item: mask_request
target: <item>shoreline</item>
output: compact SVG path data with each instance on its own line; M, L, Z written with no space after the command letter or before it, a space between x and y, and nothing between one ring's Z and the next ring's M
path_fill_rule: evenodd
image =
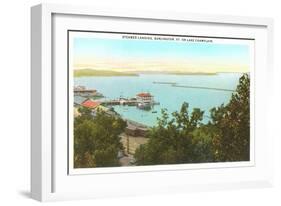
M83 74L73 74L74 78L87 77L127 77L125 76L134 77L139 77L141 75L169 75L188 76L205 75L211 76L214 75L214 76L220 74L218 73L176 73L170 72L172 73L160 72L148 72L132 73L128 73L122 74L121 72L118 74Z
M240 73L238 74L249 73L247 72L224 71L208 72L200 71L196 72L188 71L176 71L178 70L172 71L174 70L166 71L143 71L139 70L125 71L118 71L110 70L103 69L105 70L99 70L87 68L83 69L74 69L73 71L73 75L75 78L84 77L116 77L121 76L119 77L126 76L131 76L148 75L180 75L206 75L210 76L214 75L223 74L233 74Z

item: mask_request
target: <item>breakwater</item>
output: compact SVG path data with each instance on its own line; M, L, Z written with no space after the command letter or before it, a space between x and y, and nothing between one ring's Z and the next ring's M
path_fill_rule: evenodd
M174 82L169 82L157 81L153 81L153 84L166 84L173 85L177 83Z
M194 86L182 85L174 84L170 86L177 87L185 88L200 89L206 89L210 90L225 91L234 92L235 90L220 88L206 87L198 86Z
M160 82L154 81L153 84L162 84L169 85L173 87L187 88L196 89L204 89L209 90L224 91L233 92L236 90L222 88L210 87L198 86L182 85L178 84L174 82Z

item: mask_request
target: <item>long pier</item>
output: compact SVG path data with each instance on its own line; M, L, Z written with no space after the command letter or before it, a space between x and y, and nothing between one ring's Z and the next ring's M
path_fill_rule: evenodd
M203 89L212 90L223 91L234 92L235 90L220 88L206 87L198 86L194 86L182 85L174 84L170 86L175 87L187 88L196 89Z
M181 85L174 82L167 82L155 81L152 83L157 84L162 84L169 85L173 87L187 88L196 89L204 89L211 90L224 91L233 92L236 90L228 89L221 88L209 87L197 86Z
M165 82L157 81L153 81L154 84L163 84L174 85L177 83L173 82Z

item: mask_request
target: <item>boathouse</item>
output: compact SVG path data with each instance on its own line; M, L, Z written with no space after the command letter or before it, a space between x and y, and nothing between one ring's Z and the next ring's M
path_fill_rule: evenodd
M143 92L136 95L137 102L146 103L152 103L153 101L153 97L150 93L146 92Z

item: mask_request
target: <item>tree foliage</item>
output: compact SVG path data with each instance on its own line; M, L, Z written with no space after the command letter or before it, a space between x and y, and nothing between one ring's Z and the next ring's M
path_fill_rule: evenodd
M214 149L215 157L217 161L248 161L250 157L250 103L250 80L248 74L244 74L240 79L236 91L232 95L230 102L226 105L222 105L217 108L213 108L211 111L211 117L212 121L211 124L216 131L213 140Z
M147 136L149 139L148 143L140 146L136 151L135 156L137 166L138 165L169 164L191 163L196 162L201 162L208 161L208 157L206 157L201 152L203 149L206 154L207 149L211 151L206 144L207 140L198 136L201 135L205 132L203 128L204 127L200 128L201 122L203 118L203 112L199 109L195 108L191 114L188 113L189 104L184 102L179 112L173 112L171 118L169 116L166 110L162 110L162 117L158 119L158 123L157 126L153 127Z
M114 166L118 166L119 162L117 156L119 151L123 149L119 136L123 131L126 126L126 122L120 118L106 115L105 113L101 111L98 112L94 119L91 114L91 110L84 108L80 108L79 112L81 113L81 116L75 118L74 123L74 167L77 168L103 167Z

